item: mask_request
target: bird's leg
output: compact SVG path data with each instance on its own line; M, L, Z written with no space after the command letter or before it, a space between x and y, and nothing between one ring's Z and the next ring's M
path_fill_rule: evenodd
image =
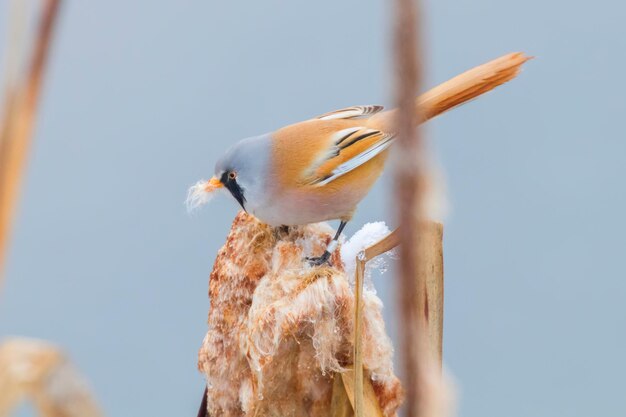
M342 220L336 233L334 237L328 245L324 253L319 257L307 257L307 261L313 266L320 266L324 264L329 263L329 259L336 248L341 234L348 221Z
M276 239L281 240L287 236L288 236L291 230L290 226L282 225L283 226L273 227L273 234Z

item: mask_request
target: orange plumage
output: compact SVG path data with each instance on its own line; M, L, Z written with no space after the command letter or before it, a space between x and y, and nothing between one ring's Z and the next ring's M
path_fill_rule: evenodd
M276 187L282 195L289 195L294 202L303 199L316 207L316 221L338 218L344 220L349 220L357 204L367 193L383 170L388 152L385 148L370 159L356 165L347 172L325 183L323 179L332 177L336 169L379 144L393 137L395 110L383 112L381 106L359 106L328 113L317 118L288 126L278 130L272 134L272 176L277 182ZM417 99L416 106L422 122L468 101L516 77L520 67L529 58L521 53L513 53L500 58L466 72L424 94ZM307 206L299 209L308 211Z
M383 111L382 106L356 106L335 111L279 129L273 133L240 141L216 164L216 176L205 186L198 184L190 191L191 203L203 202L202 193L219 188L218 182L228 189L242 207L270 225L298 225L340 218L344 222L351 218L358 203L363 199L382 172L395 134L395 110ZM521 53L512 53L470 70L423 94L416 100L417 122L421 123L477 97L514 78L518 73L522 64L530 58Z

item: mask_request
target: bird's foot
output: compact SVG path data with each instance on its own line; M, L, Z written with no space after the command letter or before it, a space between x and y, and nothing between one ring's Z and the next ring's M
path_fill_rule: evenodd
M278 239L283 239L288 236L291 230L290 226L286 226L282 225L284 226L273 227L273 232L274 236Z
M331 253L327 251L325 251L322 256L316 257L307 257L306 259L309 263L312 266L317 267L325 265L323 264L328 264L329 266L333 266L330 262Z

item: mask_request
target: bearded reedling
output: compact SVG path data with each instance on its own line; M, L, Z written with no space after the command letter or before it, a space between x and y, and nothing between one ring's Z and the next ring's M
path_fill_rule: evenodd
M187 202L189 208L194 208L207 202L216 190L226 188L244 210L270 226L293 226L337 219L341 222L335 236L321 256L308 259L314 265L322 265L328 261L346 224L352 217L358 204L367 194L382 172L395 137L394 110L384 111L382 106L366 105L341 109L258 136L241 140L228 150L215 164L215 176L208 181L201 181L190 188ZM470 100L514 78L528 57L522 53L512 53L472 69L421 95L416 102L417 122L421 123Z

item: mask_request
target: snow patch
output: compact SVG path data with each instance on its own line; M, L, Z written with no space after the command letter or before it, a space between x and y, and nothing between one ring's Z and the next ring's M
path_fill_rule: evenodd
M390 234L390 230L384 222L374 222L372 223L367 223L348 240L342 244L341 251L341 256L345 271L350 280L354 280L354 276L356 268L356 259L359 253L368 247ZM372 289L371 282L371 277L372 271L377 270L381 273L387 272L387 258L395 256L392 251L384 255L379 256L367 263L365 276L366 280L366 285Z

